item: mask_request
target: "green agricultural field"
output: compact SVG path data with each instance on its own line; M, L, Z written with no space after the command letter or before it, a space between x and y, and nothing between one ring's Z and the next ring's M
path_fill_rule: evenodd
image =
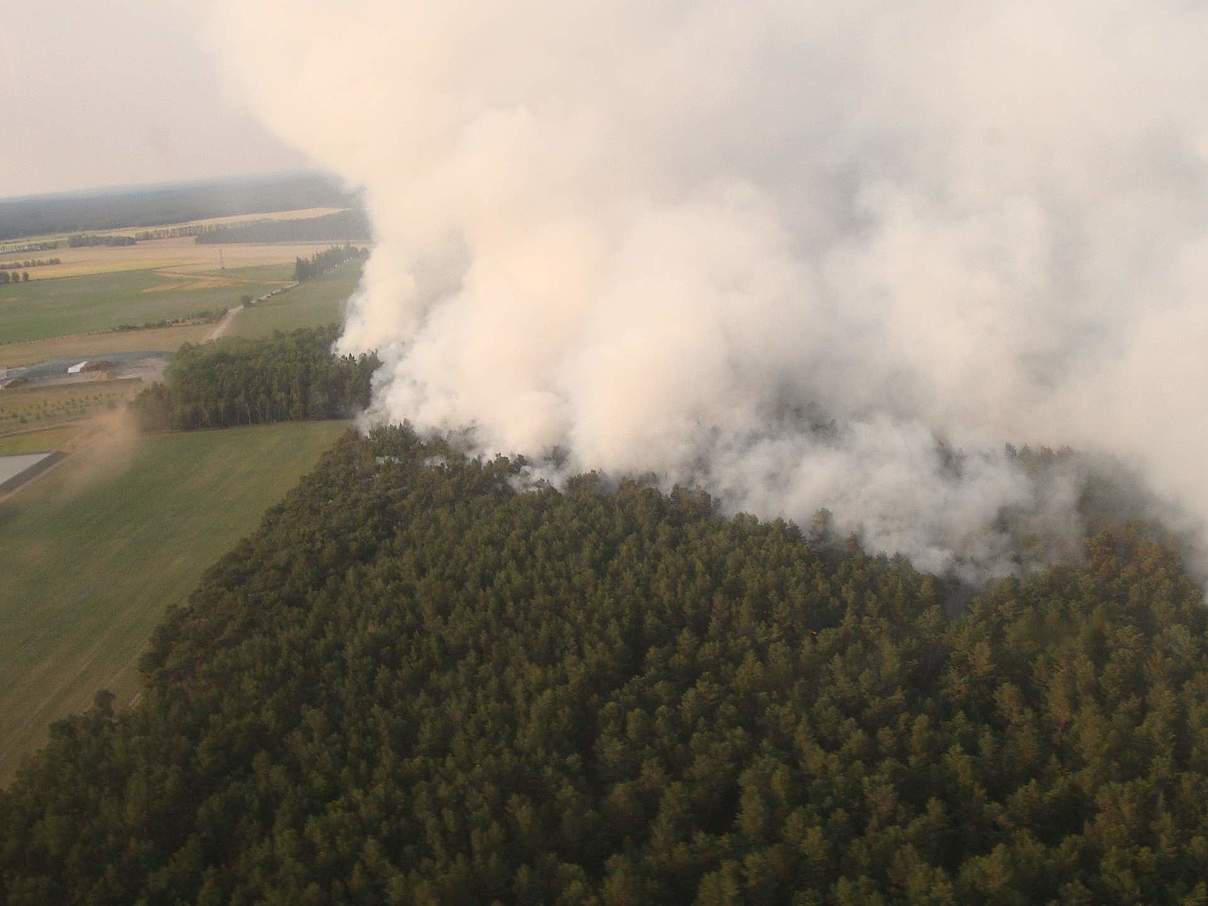
M72 445L75 439L84 428L84 423L73 423L56 427L12 434L0 435L0 456L16 455L54 450L60 450Z
M360 264L348 264L304 283L268 301L243 309L234 320L226 336L257 338L271 336L274 331L321 326L342 322L346 302L356 290L361 274Z
M94 359L117 353L138 352L157 352L172 353L185 343L202 343L215 328L216 324L204 323L153 329L63 336L21 343L0 343L0 367L11 367L32 364L60 358Z
M257 282L271 284L273 289L277 285L290 283L294 282L294 265L272 264L246 266L228 270L220 273L245 282ZM211 272L201 276L215 276L220 272Z
M88 706L97 688L111 688L125 704L138 690L136 659L168 605L184 601L206 567L255 527L265 510L285 494L349 425L344 422L301 422L267 426L134 437L117 432L73 455L0 505L0 738L0 784L10 779L21 756L45 741L48 722Z
M239 269L210 273L189 273L167 270L141 270L54 279L35 279L30 282L0 287L0 343L17 343L55 337L184 318L202 311L234 307L246 293L255 296L266 293L285 280L283 267L249 268L250 274Z

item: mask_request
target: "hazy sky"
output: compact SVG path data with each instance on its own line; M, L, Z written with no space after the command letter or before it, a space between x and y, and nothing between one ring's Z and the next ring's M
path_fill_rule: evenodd
M0 197L93 187L305 168L308 160L271 136L222 87L212 59L199 45L191 18L166 0L106 0L102 3L68 0L48 6L35 3L4 4L4 40L0 42Z

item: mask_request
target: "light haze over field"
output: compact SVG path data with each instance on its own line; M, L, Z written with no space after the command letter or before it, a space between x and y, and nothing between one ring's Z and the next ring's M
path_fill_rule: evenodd
M375 414L438 431L472 425L483 452L569 450L569 466L700 481L734 508L806 521L822 506L876 550L907 552L924 569L1007 570L1008 541L996 526L1002 506L1020 507L1050 525L1072 520L1073 481L1036 487L1003 452L1004 442L1058 444L1117 455L1140 467L1157 491L1206 516L1208 283L1208 12L1203 5L1151 0L1048 2L718 2L433 3L218 0L201 8L202 28L230 90L284 140L366 192L378 239L342 343L346 351L379 348L385 361Z

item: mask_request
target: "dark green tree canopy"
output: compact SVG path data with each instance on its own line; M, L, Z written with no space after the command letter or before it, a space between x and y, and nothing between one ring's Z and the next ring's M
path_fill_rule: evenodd
M0 901L15 904L336 904L1199 903L1208 895L1208 628L1201 594L1172 551L1134 526L1095 537L1082 564L988 587L960 620L942 616L940 583L904 562L812 540L790 524L720 517L708 496L580 476L560 491L522 486L516 461L477 462L393 428L366 439L349 435L253 535L211 569L187 605L169 615L143 661L148 687L138 707L117 713L103 696L91 712L64 722L0 800Z
M140 425L147 430L212 428L291 420L348 418L369 405L371 376L381 364L375 355L337 356L331 352L340 330L333 326L279 333L266 340L225 339L217 343L181 347L166 374L166 382L145 388L131 404Z
M348 261L360 261L368 257L368 248L357 248L349 244L341 246L333 246L321 252L315 252L308 258L298 257L295 262L294 277L295 281L302 282L312 279Z

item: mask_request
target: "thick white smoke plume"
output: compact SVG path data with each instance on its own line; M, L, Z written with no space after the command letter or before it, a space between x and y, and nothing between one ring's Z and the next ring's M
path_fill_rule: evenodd
M994 527L1004 505L1034 511L1038 519L1069 518L1071 489L1056 481L1037 488L1002 450L1004 441L1071 445L1132 460L1162 493L1206 515L1208 348L1208 6L1188 0L1067 0L1003 3L962 0L743 0L450 2L217 0L209 30L236 84L272 127L365 192L378 239L341 345L348 351L377 348L385 358L376 414L437 431L471 425L482 450L538 454L560 445L572 467L698 480L735 508L807 521L822 506L876 550L901 551L935 571L966 562L1001 571L1006 541Z

